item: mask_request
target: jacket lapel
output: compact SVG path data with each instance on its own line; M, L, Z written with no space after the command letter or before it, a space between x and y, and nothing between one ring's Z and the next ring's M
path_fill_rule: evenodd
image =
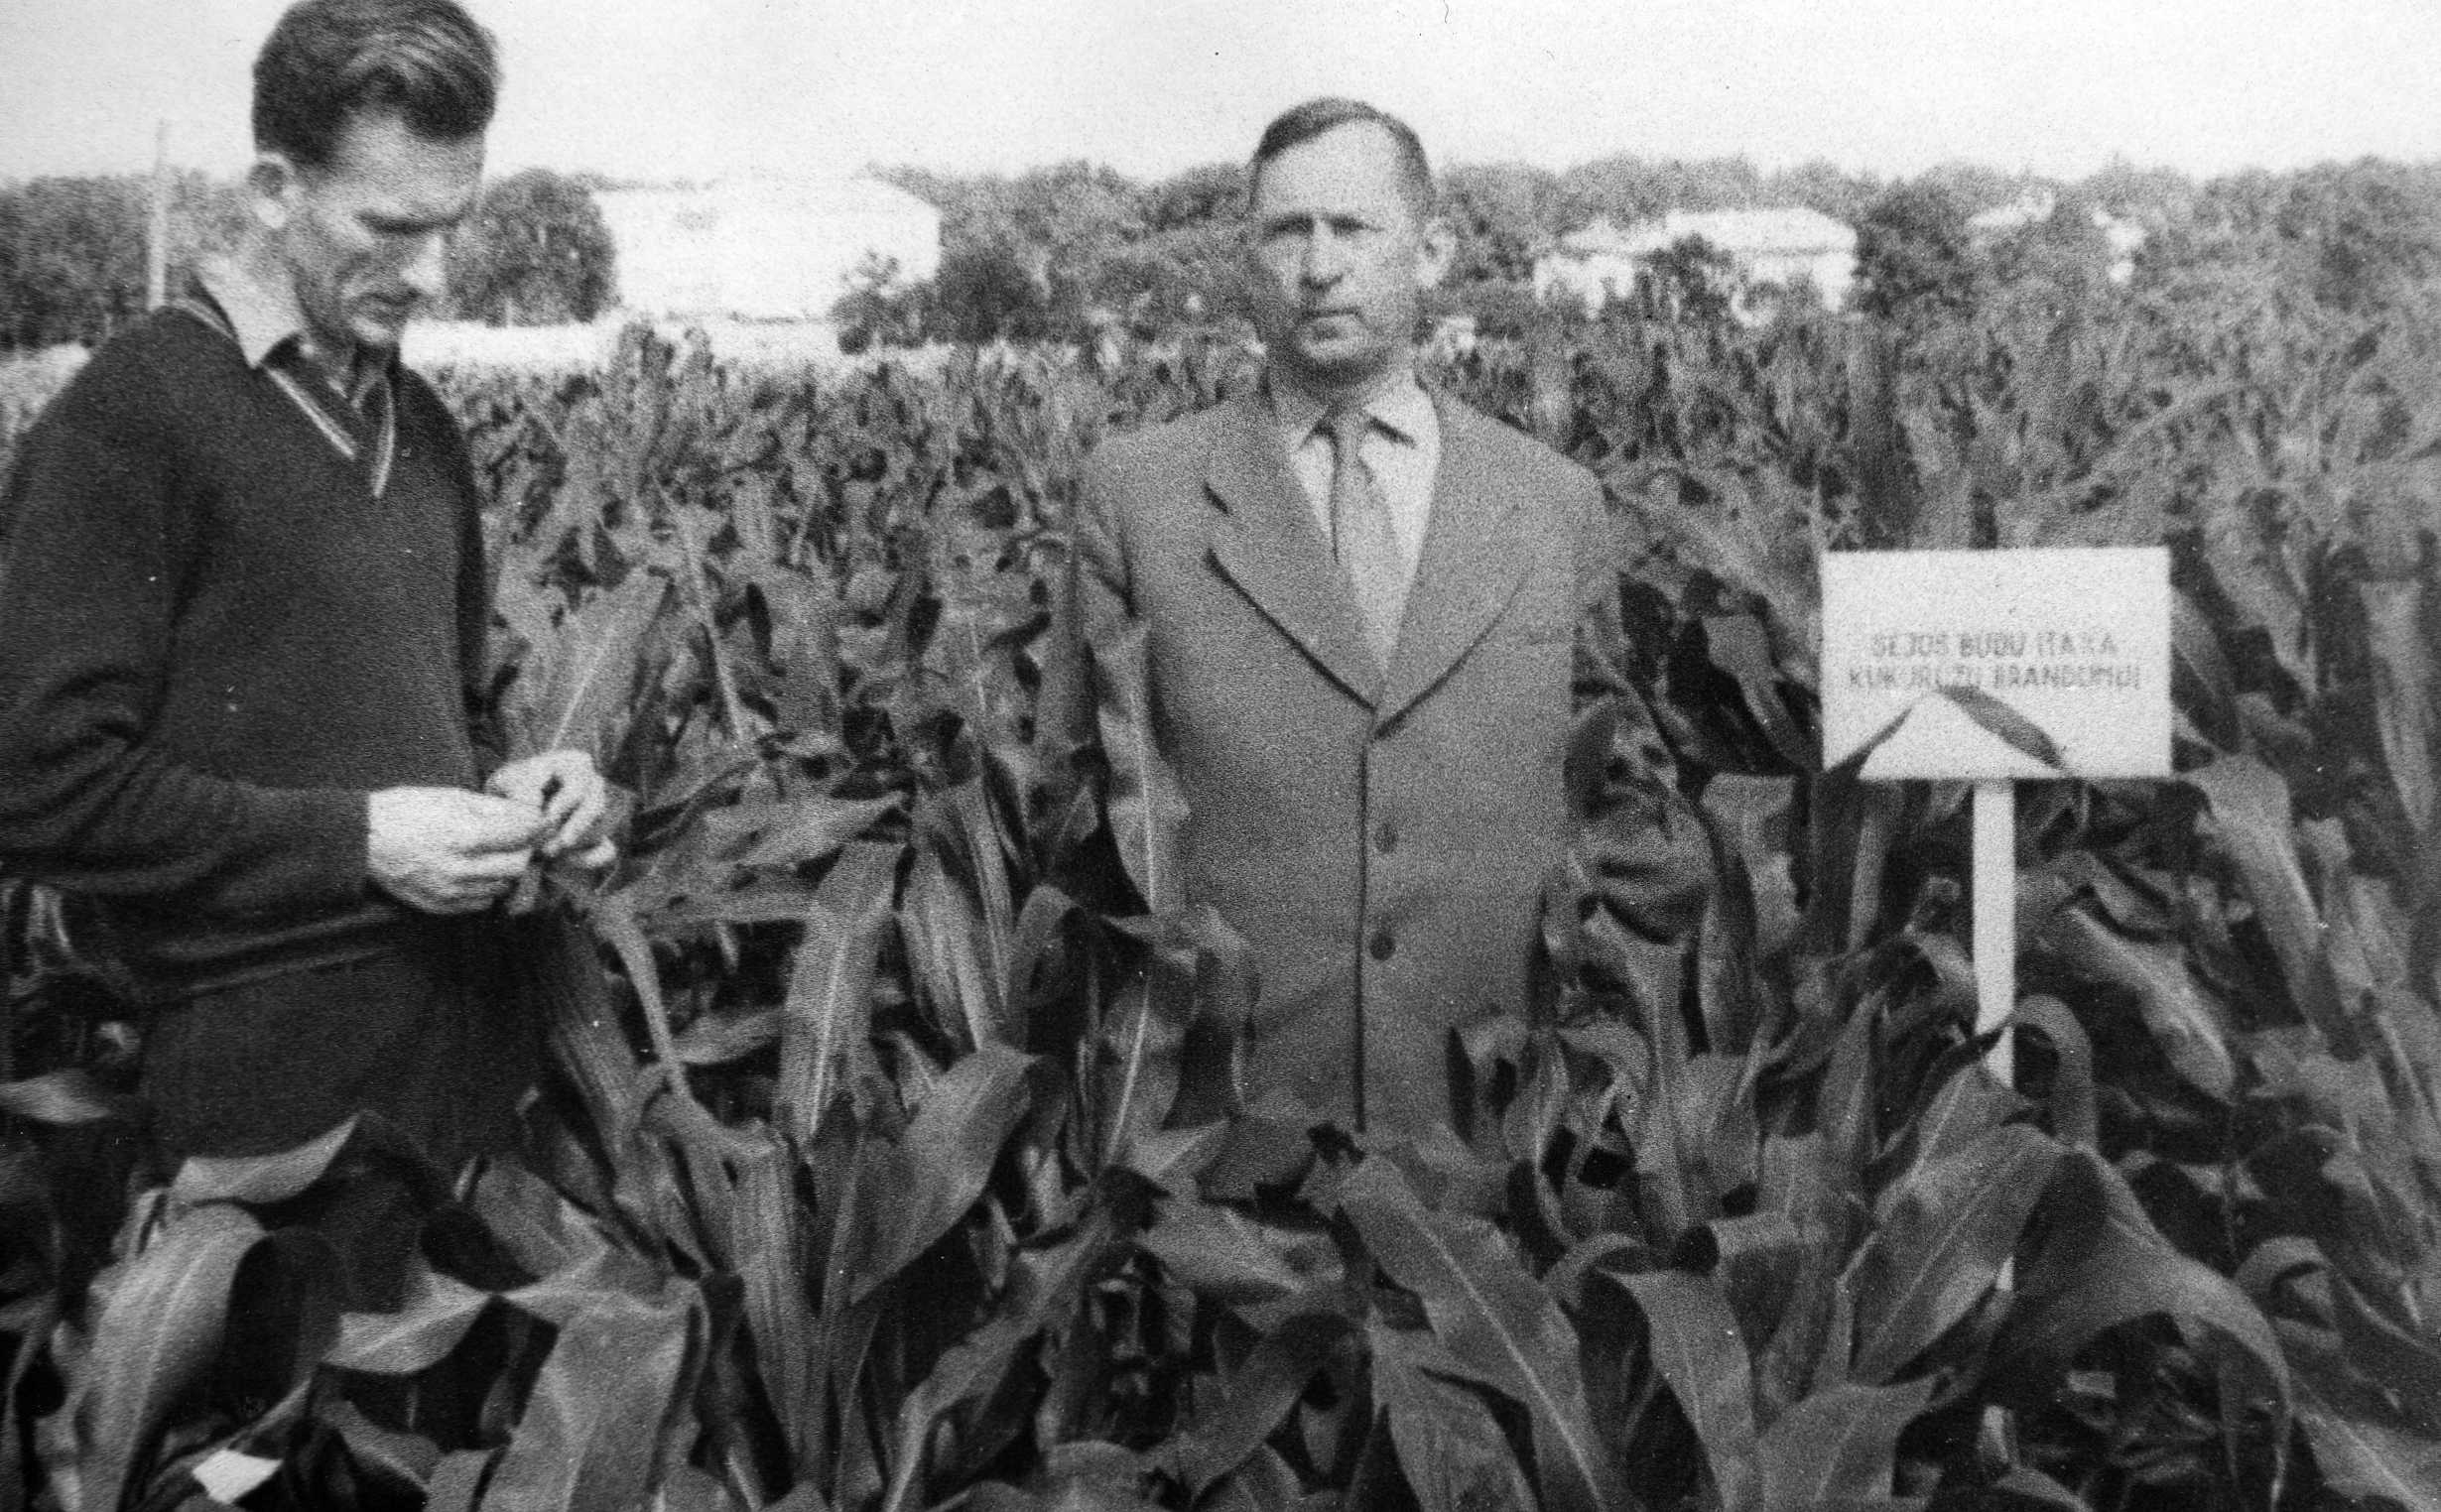
M1376 713L1382 721L1396 717L1437 686L1491 628L1521 586L1531 563L1509 524L1522 499L1491 464L1476 427L1494 424L1434 396L1443 438L1431 510L1419 565Z
M1294 475L1267 405L1255 394L1233 400L1205 462L1205 482L1223 510L1211 529L1212 553L1222 573L1280 630L1352 696L1371 705L1381 681L1349 589L1318 527L1301 484Z

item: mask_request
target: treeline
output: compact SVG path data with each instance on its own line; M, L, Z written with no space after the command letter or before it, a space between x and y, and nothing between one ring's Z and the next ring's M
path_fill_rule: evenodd
M144 311L151 181L133 176L46 178L0 187L0 350L35 348L65 342L95 343ZM538 324L590 319L615 300L615 250L591 195L594 182L535 168L487 185L478 211L451 246L449 315L497 323ZM249 217L240 186L187 171L172 180L167 252L173 289L202 259L237 244Z
M2118 162L2076 183L1958 164L1899 181L1850 173L1824 161L1764 172L1742 158L1683 161L1616 156L1557 172L1520 164L1455 165L1440 174L1441 208L1457 239L1456 263L1442 299L1494 333L1520 327L1539 315L1532 291L1534 264L1567 233L1606 217L1622 227L1670 211L1803 205L1859 228L1859 306L1879 315L1952 315L2001 298L2057 303L2063 286L2104 280L2114 259L2096 215L2143 228L2138 279L2202 276L2273 281L2344 312L2379 308L2441 266L2441 167L2367 160L2276 174L2253 170L2206 181ZM1220 162L1148 182L1079 160L1017 174L957 176L906 166L876 171L942 210L944 249L938 275L920 284L873 266L835 310L846 344L1092 338L1114 329L1145 335L1241 315L1245 297L1233 223L1245 189L1240 166ZM1661 260L1657 287L1640 292L1645 315L1726 313L1720 253L1697 244ZM1969 221L1980 212L2047 194L2053 212L1998 236L1976 236Z
M2112 259L2095 214L2143 228L2137 280L2230 280L2285 290L2344 314L2382 310L2441 270L2441 167L2367 160L2275 174L2255 170L2199 182L2172 171L2115 165L2073 184L1954 164L1903 181L1852 174L1824 161L1764 172L1742 159L1649 160L1622 155L1556 172L1519 164L1456 165L1441 172L1441 204L1458 246L1443 305L1497 335L1551 316L1533 298L1533 266L1564 235L1604 217L1623 226L1670 211L1804 205L1859 228L1859 308L1886 316L1949 317L2000 299L2050 304L2105 277ZM935 277L915 283L887 264L870 265L835 310L845 345L1093 339L1224 324L1243 316L1245 293L1235 226L1244 189L1241 167L1220 162L1149 182L1075 160L1014 175L954 175L906 166L876 171L942 211L944 254ZM127 177L43 179L0 187L0 351L102 338L143 310L149 181ZM512 325L587 320L616 303L615 249L592 196L603 181L534 168L488 185L479 213L453 246L448 315ZM238 186L187 172L172 183L169 251L173 279L241 235L248 215ZM1728 263L1715 249L1687 244L1661 259L1633 314L1674 317L1726 315ZM1974 235L1968 222L1980 211L2049 194L2053 212L1998 237Z

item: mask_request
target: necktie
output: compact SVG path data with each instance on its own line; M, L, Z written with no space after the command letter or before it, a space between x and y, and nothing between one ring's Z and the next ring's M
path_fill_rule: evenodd
M1370 416L1359 407L1345 407L1329 412L1316 429L1332 439L1335 453L1331 490L1331 517L1334 553L1349 583L1377 664L1386 670L1397 636L1408 587L1387 505L1361 455L1360 445L1371 425Z

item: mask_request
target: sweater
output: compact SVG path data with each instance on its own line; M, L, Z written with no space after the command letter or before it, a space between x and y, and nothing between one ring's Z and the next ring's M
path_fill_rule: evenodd
M382 954L432 924L368 885L367 796L392 785L472 786L478 777L467 710L482 665L487 606L477 497L460 432L433 390L402 368L392 378L395 445L348 455L327 419L297 400L296 375L276 360L256 367L209 308L160 311L101 348L31 430L0 501L0 869L91 898L104 945L146 999L173 1000L254 979Z

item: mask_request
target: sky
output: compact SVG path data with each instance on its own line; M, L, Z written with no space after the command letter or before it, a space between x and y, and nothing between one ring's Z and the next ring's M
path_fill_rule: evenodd
M2116 159L2202 174L2377 155L2405 160L2441 159L2441 0L468 0L500 40L508 83L490 144L496 172L537 165L643 181L846 172L872 162L1002 172L1082 157L1141 178L1243 155L1269 116L1311 94L1352 92L1408 117L1442 162L1521 161L1555 169L1607 156L1746 156L1765 169L1816 159L1889 177L1956 160L2076 179ZM162 121L178 164L227 174L245 162L249 62L284 0L0 0L0 180L147 168Z

